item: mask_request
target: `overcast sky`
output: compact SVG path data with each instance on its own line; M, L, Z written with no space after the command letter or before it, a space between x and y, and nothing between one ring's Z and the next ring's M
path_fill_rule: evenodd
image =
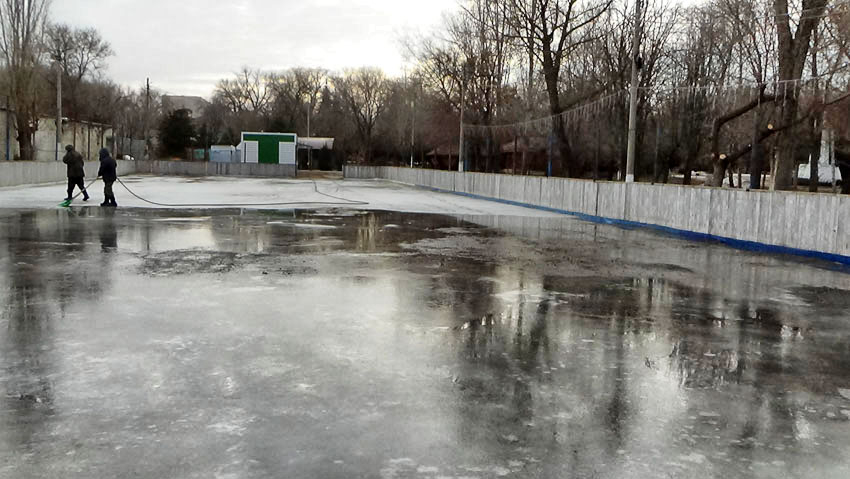
M109 61L108 76L119 83L130 86L141 86L149 76L152 86L170 94L210 96L216 82L245 66L273 70L297 66L321 66L334 70L365 65L381 67L391 75L400 75L405 64L399 39L410 29L426 32L440 23L442 13L456 8L456 0L52 0L51 20L78 26L95 27L111 44L116 53Z

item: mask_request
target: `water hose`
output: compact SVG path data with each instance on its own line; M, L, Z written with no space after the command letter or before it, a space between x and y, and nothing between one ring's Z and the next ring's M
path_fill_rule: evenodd
M310 205L319 206L345 206L368 205L368 202L352 200L335 196L319 191L316 181L312 180L315 193L340 201L332 202L300 201L290 202L247 203L193 203L171 204L158 202L146 199L133 191L119 178L116 180L134 197L146 203L157 206L166 207L191 207L195 208L214 207L255 207L278 206Z

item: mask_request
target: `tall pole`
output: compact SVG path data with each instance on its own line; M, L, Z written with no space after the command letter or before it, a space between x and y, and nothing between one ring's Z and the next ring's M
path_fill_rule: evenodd
M6 117L6 160L9 161L11 160L11 128L10 99L10 95L6 95L6 112L5 110Z
M57 75L57 107L56 132L55 161L59 161L59 146L62 140L62 70L58 59L56 63Z
M312 100L308 100L307 109L307 137L310 137L312 106ZM308 147L307 152L307 165L308 169L313 170L312 159L312 147Z
M458 158L458 172L464 172L463 161L464 139L464 129L463 125L464 117L464 82L462 79L461 84L461 89L460 112L460 134Z
M658 179L659 156L660 142L661 128L659 119L656 119L656 142L655 155L653 167L653 175L652 184L659 180Z
M834 145L835 141L834 131L830 130L829 141L829 157L832 169L832 189L834 193L838 192L837 187L836 162ZM811 176L810 174L810 182L811 180Z
M148 124L150 113L150 82L149 78L146 78L146 100L145 107L144 130L144 140L143 159L148 159L149 124Z
M410 143L411 147L410 152L410 167L413 168L414 155L415 141L415 98L411 103L412 107L411 116L411 134Z
M642 33L641 6L641 0L636 0L635 15L635 24L632 48L632 63L630 93L630 106L627 155L626 176L625 181L628 183L634 182L636 147L637 119L638 85L640 54L640 46Z

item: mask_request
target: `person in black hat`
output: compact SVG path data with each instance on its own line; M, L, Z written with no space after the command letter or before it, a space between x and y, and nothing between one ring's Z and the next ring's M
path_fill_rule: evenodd
M113 191L113 184L117 179L117 162L110 156L109 152L106 148L102 148L99 153L100 163L100 167L98 173L98 177L102 177L104 184L104 202L99 206L108 207L118 207Z
M62 160L67 166L67 173L68 181L66 201L70 202L73 197L74 186L78 187L83 194L83 201L87 201L89 196L85 188L84 181L85 176L84 169L84 161L82 155L75 151L72 145L65 146L66 153Z

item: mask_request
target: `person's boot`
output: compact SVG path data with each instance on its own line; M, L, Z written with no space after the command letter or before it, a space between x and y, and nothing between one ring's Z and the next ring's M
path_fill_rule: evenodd
M114 196L113 194L111 197L110 195L109 202L110 202L109 206L113 207L117 207L118 206Z
M83 201L88 201L90 197L89 196L86 190L83 190Z
M102 207L105 207L110 206L110 202L108 198L105 198L103 202L99 205Z

